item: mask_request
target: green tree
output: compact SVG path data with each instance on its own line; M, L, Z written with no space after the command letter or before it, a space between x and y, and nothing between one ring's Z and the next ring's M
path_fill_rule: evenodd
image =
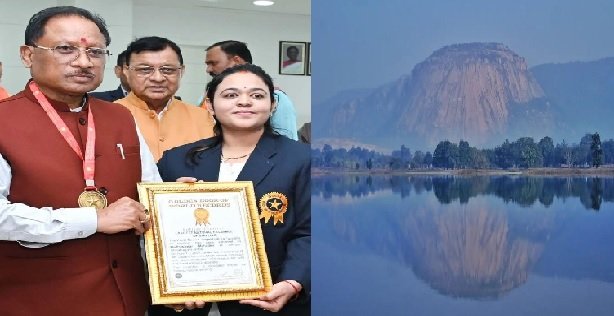
M367 168L370 170L372 169L373 165L373 160L370 158L369 158L366 163Z
M437 146L433 154L433 166L443 168L456 168L458 164L458 146L446 140L447 141L441 141Z
M486 152L482 150L478 150L478 149L474 147L470 147L469 152L469 167L473 168L482 169L488 168L490 165L488 157Z
M332 163L333 156L333 152L332 148L333 147L328 144L326 144L323 146L322 155L323 153L324 166L326 167L330 167Z
M401 147L400 156L402 163L405 165L409 163L411 159L411 153L410 148L407 147L403 145Z
M563 163L570 167L574 164L574 161L573 148L566 143L564 139L561 144L557 146L559 152Z
M497 166L496 161L496 157L495 150L493 149L482 149L480 151L486 161L486 167L493 167Z
M466 168L470 166L470 147L468 142L463 140L462 139L459 143L458 148L458 166L461 168Z
M515 142L516 151L515 152L517 156L518 161L518 165L522 167L527 168L541 167L543 164L543 159L541 151L537 145L534 141L532 137L522 137Z
M614 163L614 139L610 139L603 142L602 143L602 148L604 156L604 164L610 164Z
M601 143L599 134L595 132L592 136L592 139L590 147L592 158L592 166L596 168L603 164L603 151L601 147Z
M392 157L389 162L389 168L395 170L403 169L404 168L404 164L401 158L397 157Z
M551 167L555 165L554 158L554 148L555 150L554 144L552 138L551 138L547 136L545 137L544 137L539 141L538 146L541 152L543 159L543 165Z
M505 169L509 168L514 167L513 151L512 144L506 139L502 145L495 148L495 158L496 164L500 167Z
M430 151L427 151L424 158L424 165L428 168L430 168L433 162L433 157Z
M577 165L590 165L592 161L591 149L591 145L593 141L593 134L586 133L582 138L579 145L574 148L574 156L575 154L574 160Z
M414 154L412 158L411 163L412 168L422 168L424 165L424 160L425 156L423 152L418 150L414 153Z

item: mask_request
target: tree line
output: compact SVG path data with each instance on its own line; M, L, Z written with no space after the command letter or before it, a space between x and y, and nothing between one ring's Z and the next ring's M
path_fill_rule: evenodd
M458 143L453 143L447 140L439 142L433 152L417 150L412 153L410 149L403 144L399 150L394 151L389 155L358 147L333 149L330 145L326 144L321 148L312 149L312 166L319 168L362 169L390 169L394 170L436 168L456 169L517 168L562 167L598 167L604 164L614 164L614 139L610 139L602 143L598 133L590 134L586 133L577 144L569 144L564 140L560 143L555 144L552 138L548 136L544 137L537 142L531 137L523 137L511 142L507 139L501 144L494 148L480 149L470 146L469 142L462 140Z

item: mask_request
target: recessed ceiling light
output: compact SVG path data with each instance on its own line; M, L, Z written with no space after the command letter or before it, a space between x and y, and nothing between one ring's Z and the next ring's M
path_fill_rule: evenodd
M257 6L270 6L274 4L274 1L260 0L256 0L258 1L253 1L253 4Z

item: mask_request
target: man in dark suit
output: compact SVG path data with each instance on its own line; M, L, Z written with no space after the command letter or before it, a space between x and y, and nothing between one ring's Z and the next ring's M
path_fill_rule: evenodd
M118 88L114 90L99 92L95 92L89 94L96 98L111 102L113 102L119 99L123 98L130 92L130 88L125 74L123 72L124 65L125 67L127 51L125 50L117 56L117 63L114 69L115 74L120 80L120 84Z

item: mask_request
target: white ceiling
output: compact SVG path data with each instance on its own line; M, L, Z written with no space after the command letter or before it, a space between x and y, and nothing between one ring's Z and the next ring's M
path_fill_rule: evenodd
M151 4L168 6L171 2L173 6L186 7L208 7L228 9L238 10L270 12L277 13L290 14L311 15L311 0L276 0L274 5L266 7L260 7L252 4L253 0L173 0L172 2L168 0L135 0L135 3L141 5L146 5Z

